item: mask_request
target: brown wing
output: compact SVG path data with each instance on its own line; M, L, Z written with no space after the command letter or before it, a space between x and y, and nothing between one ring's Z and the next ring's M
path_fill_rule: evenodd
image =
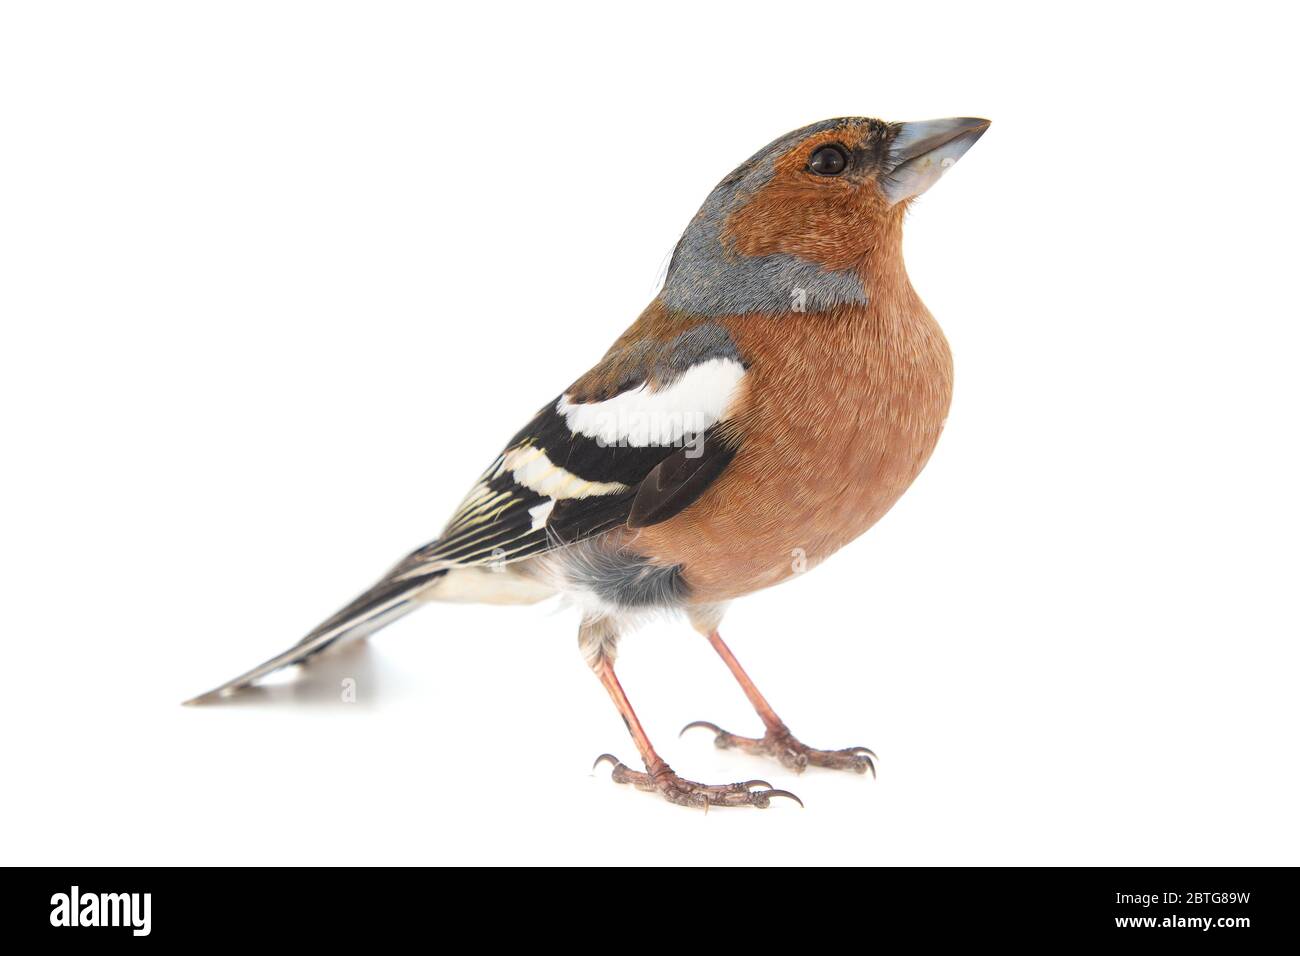
M646 527L668 520L692 504L729 464L737 449L737 443L713 428L691 445L678 449L658 464L637 487L627 518L627 526L634 528Z

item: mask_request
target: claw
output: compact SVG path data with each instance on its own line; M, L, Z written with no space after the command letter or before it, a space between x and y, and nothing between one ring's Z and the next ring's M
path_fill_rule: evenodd
M709 729L717 734L721 734L726 733L720 727L710 722L701 720L692 722L683 727L679 734L679 739L688 730L699 727Z
M599 756L592 765L592 773L604 762L607 761L616 769L622 762L612 755L605 752Z
M771 798L778 797L785 797L793 800L804 808L802 800L793 793L786 790L771 789L764 791L760 791L754 795L764 798L762 802L755 805L762 807L768 807Z
M866 756L870 758L874 761L879 759L877 755L871 750L865 747L851 747L847 752Z
M771 790L773 785L764 780L758 779L741 782L741 786L745 789L748 789L752 787L759 786Z

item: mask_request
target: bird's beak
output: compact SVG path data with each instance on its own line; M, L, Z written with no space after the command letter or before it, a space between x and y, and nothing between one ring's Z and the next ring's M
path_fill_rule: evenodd
M978 140L989 126L991 121L982 118L957 117L951 118L898 124L878 181L885 198L892 205L925 192Z

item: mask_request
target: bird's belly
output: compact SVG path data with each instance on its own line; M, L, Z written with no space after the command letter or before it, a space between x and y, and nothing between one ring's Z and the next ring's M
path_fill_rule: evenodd
M901 439L883 451L860 448L845 455L835 483L802 480L807 476L793 472L779 477L790 493L779 507L764 507L739 499L700 502L657 531L649 527L631 546L662 564L681 565L692 603L717 603L768 587L812 568L871 527L891 508L921 470L933 447L941 424L937 422L930 440ZM751 468L767 470L761 461L754 461ZM739 455L732 465L745 466ZM677 521L679 529L666 528Z

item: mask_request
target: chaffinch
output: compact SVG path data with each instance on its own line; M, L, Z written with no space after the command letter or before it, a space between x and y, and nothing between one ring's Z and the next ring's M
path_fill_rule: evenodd
M347 639L362 638L429 601L532 603L560 592L582 608L578 645L627 724L646 769L637 771L609 756L614 778L687 806L767 806L773 797L794 795L759 781L707 786L676 775L653 747L614 674L617 641L645 611L681 611L721 656L765 724L762 738L742 738L703 721L719 745L774 757L796 773L810 765L875 772L873 753L865 748L816 750L795 739L717 633L727 603L818 563L877 522L918 475L939 438L951 396L952 365L944 335L908 281L901 253L902 223L910 200L931 186L988 129L989 121L970 117L898 124L854 116L820 122L782 136L736 168L712 191L676 246L662 290L599 363L538 412L482 475L436 540L408 555L368 590L288 650L192 702L213 700Z

